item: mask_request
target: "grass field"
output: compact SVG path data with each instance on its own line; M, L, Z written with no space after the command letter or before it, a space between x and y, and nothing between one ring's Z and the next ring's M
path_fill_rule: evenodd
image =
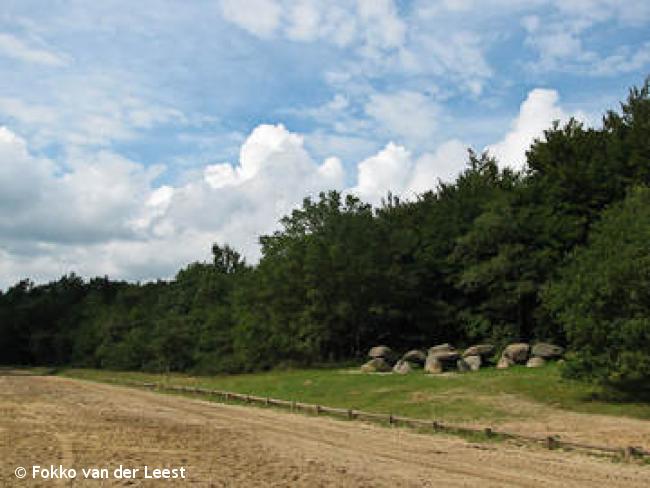
M250 374L204 377L194 377L180 374L162 375L131 372L120 372L80 369L63 369L58 375L101 382L144 381L211 388L288 400L293 400L329 406L358 409L367 411L454 422L488 421L496 423L531 413L510 408L503 398L512 398L570 411L645 419L650 419L650 404L611 399L597 386L561 378L558 365L550 364L538 369L515 367L505 370L485 369L478 372L462 374L427 375L420 372L404 376L391 374L360 374L357 369L317 369L278 371Z

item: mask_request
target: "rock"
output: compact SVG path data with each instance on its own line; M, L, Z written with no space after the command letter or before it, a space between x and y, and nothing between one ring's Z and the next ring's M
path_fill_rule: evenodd
M519 364L523 364L527 361L529 354L530 349L530 345L526 343L515 343L507 346L501 355L509 359L514 363Z
M369 361L361 366L361 371L366 373L377 372L390 372L392 368L388 362L384 358L378 357L380 358L374 358Z
M429 348L429 354L434 353L445 351L451 351L455 350L453 346L452 347L449 343L446 343L438 345Z
M399 360L395 365L393 368L393 372L399 374L407 374L413 371L411 365L408 361L404 360Z
M441 362L446 363L452 363L460 358L460 352L452 350L448 351L444 351L440 350L442 351L429 352L428 357L434 357Z
M470 347L465 350L462 356L464 357L473 356L479 356L484 357L491 356L494 352L495 346L491 344L481 344L475 345Z
M461 358L456 361L458 371L461 372L469 372L470 370L469 364L462 358Z
M438 374L443 372L443 366L441 362L434 356L429 355L431 356L427 356L424 368L425 373Z
M462 359L468 366L471 371L478 371L480 368L482 364L482 359L480 355L469 355L471 356L467 356Z
M411 350L404 354L402 360L414 363L424 364L426 360L426 355L423 351L419 350Z
M527 367L531 368L535 368L544 366L546 362L542 357L534 356L527 361L526 366Z
M392 363L395 359L395 353L390 348L386 346L380 345L381 346L376 346L370 349L369 354L368 352L368 357L373 358L383 358L387 361Z
M496 366L497 369L506 369L513 365L514 364L508 357L502 356L498 362Z
M531 355L546 359L553 359L561 357L564 353L564 348L550 343L546 343L540 342L533 345Z
M427 356L436 357L439 361L446 362L454 362L460 358L460 353L456 350L450 344L447 343L439 345L430 348Z

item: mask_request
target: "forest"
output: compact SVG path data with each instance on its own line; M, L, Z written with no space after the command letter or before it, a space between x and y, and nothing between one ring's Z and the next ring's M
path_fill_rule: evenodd
M24 280L0 292L0 363L15 365L63 365L126 370L191 372L197 374L233 373L284 367L338 364L363 357L371 345L386 344L399 351L446 342L460 346L487 341L500 345L517 340L553 341L569 348L564 374L628 391L650 389L650 79L631 91L618 110L605 112L600 127L587 127L575 120L551 126L529 149L522 172L503 168L489 155L470 151L465 169L453 183L431 182L432 189L407 202L388 194L379 208L333 190L304 200L302 206L280 220L279 231L260 237L261 259L254 265L245 262L237 251L223 242L212 246L213 261L191 263L169 280L146 283L130 283L101 277L85 280L73 273L43 285Z

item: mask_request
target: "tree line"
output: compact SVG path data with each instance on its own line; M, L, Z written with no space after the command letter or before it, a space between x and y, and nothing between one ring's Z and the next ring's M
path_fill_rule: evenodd
M213 245L213 261L193 263L178 272L172 280L136 284L102 278L84 280L73 274L42 286L25 279L0 293L0 362L7 364L43 364L154 371L185 371L197 373L241 372L287 365L309 365L339 362L362 357L369 347L383 342L398 350L446 342L462 345L487 341L499 344L521 340L545 340L567 345L570 351L565 374L598 380L616 388L633 390L650 385L650 80L638 88L633 88L618 111L607 111L599 128L586 127L574 119L563 125L555 123L527 150L525 168L519 172L500 167L490 155L470 152L466 168L453 183L432 182L432 189L407 202L389 194L378 208L333 190L303 201L302 206L281 219L279 231L260 237L261 260L252 267L229 245Z

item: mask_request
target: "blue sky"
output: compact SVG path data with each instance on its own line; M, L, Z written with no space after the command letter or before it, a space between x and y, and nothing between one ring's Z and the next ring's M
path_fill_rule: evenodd
M172 276L181 265L207 257L212 241L228 242L242 249L251 261L258 257L257 235L274 230L278 219L308 195L329 188L355 193L376 204L389 190L408 198L463 169L466 148L488 149L505 165L521 168L525 148L555 119L577 118L596 126L604 110L612 108L650 73L650 4L646 1L575 0L321 1L248 0L142 1L2 0L0 12L0 287L29 276L40 282L74 270L85 276L104 274L132 280Z

